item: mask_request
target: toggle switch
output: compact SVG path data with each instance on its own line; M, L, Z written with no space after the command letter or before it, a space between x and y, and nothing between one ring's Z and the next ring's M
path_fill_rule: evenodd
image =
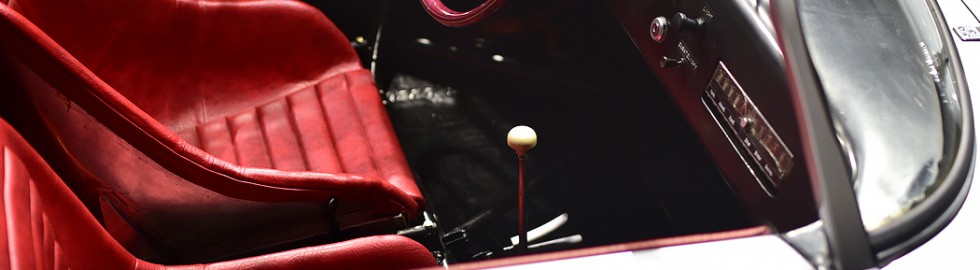
M677 32L684 31L695 32L699 32L703 30L707 26L708 18L705 16L699 17L694 19L690 18L685 14L681 12L677 12L672 18L671 22L669 24L672 32Z
M689 63L689 60L682 58L679 59L671 58L664 56L660 61L660 66L663 68L668 68L681 66L686 64Z

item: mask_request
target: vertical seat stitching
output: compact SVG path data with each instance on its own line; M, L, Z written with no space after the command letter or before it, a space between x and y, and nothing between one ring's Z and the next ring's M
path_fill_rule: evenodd
M312 169L308 155L307 150L308 151L300 134L299 123L297 122L295 113L293 111L293 104L289 95L285 99L287 111L287 116L289 119L290 127L297 143L300 149L299 154L302 159L304 166L304 170L310 171Z
M54 232L50 225L50 219L46 213L42 209L41 214L42 223L42 227L44 234L42 234L42 241L45 242L41 244L43 249L45 245L48 245L48 241L44 241L44 235L48 236L47 240L50 240L50 251L45 248L44 252L50 252L49 260L44 260L48 267L48 269L55 269L55 262L56 258L55 247L56 241L55 237Z
M0 173L0 177L3 181L0 184L0 200L2 200L2 204L0 204L0 212L2 215L4 225L7 229L1 233L6 234L7 243L1 243L7 246L7 254L2 254L8 258L8 265L1 267L9 268L13 268L13 261L10 254L11 240L9 221L8 212L6 208L8 203L7 200L7 183L11 181L7 176L12 168L9 163L10 159L10 150L7 146L3 146L0 155L0 166L3 170Z
M268 134L266 130L265 116L263 110L258 106L254 108L255 112L255 120L258 124L262 141L266 150L266 154L268 158L269 163L269 167L275 169L280 169L272 153L271 145Z
M203 125L199 125L195 126L195 131L196 135L198 138L198 143L201 145L197 146L202 149L206 149L206 145L208 144L207 139L206 139L202 130L207 124L207 122L206 121Z
M226 123L226 129L229 135L229 144L231 147L235 157L235 165L241 165L242 163L238 147L234 140L235 135L232 131L232 123L231 116L225 116L224 119Z
M13 268L15 264L14 259L11 255L11 249L16 246L11 241L13 241L11 223L12 220L10 216L11 215L10 206L11 205L9 194L12 182L14 181L10 176L12 172L13 168L11 160L11 151L8 147L4 147L3 156L3 168L4 166L3 176L4 180L2 184L2 195L3 205L4 221L6 229L5 233L8 235L6 237L7 243L2 243L6 245L8 253L6 255L10 264L8 267Z
M324 135L329 136L327 140L331 145L333 149L333 153L339 165L339 169L343 172L347 172L346 167L343 160L341 156L340 150L337 145L336 139L334 136L334 132L333 127L330 123L329 119L330 119L325 107L322 103L323 103L323 98L322 89L319 83L314 85L314 91L316 95L316 105L319 109L323 118L324 123L326 127L327 134Z
M30 212L31 228L32 234L31 236L33 256L35 267L43 269L43 264L45 263L43 260L43 235L44 231L43 224L43 218L35 216L36 211L44 211L38 207L43 207L43 203L35 196L36 188L33 181L28 173L26 181L28 185L28 199ZM33 241L40 236L41 241ZM34 231L40 227L40 231ZM40 246L36 245L40 244Z
M375 148L368 133L368 125L365 124L362 114L361 107L354 97L353 90L353 84L350 82L349 73L345 73L343 74L349 99L354 107L356 116L358 121L361 125L361 131L363 132L364 138L369 150L368 154L376 174L377 174L378 178L387 183L387 180L384 176L375 155Z

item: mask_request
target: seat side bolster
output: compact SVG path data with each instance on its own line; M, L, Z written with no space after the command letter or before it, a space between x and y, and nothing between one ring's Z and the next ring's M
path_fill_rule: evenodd
M3 157L3 201L7 208L4 212L4 220L7 226L3 226L7 239L20 239L19 244L1 243L10 249L9 256L18 266L34 265L39 267L46 265L52 268L64 264L68 267L79 269L123 269L132 268L138 261L108 235L77 198L32 148L5 122L0 119L0 147ZM12 206L21 209L34 209L34 213L29 212L17 213L8 211ZM13 232L11 225L21 228ZM53 261L36 261L40 259Z

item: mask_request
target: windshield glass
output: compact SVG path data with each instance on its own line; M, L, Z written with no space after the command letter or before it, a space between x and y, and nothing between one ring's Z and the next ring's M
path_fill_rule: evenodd
M800 7L804 30L815 68L821 79L836 132L843 151L850 164L851 176L863 222L868 232L877 229L907 212L929 195L948 171L960 130L959 102L950 76L948 47L940 36L934 14L927 2L920 0L873 0L869 1L804 1Z

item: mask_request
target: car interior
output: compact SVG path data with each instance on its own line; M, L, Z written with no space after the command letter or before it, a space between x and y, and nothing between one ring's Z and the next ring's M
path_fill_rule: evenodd
M776 233L798 228L819 220L811 186L785 70L766 1L607 1L551 0L532 1L472 0L447 1L141 0L54 1L50 0L0 0L0 114L4 154L4 223L10 257L0 256L0 265L92 268L192 269L414 268L439 265L477 268ZM517 125L531 126L541 141L520 160L508 143L508 130ZM530 230L526 244L519 239L521 221ZM744 115L737 124L730 110Z
M547 1L509 6L479 25L452 29L433 20L419 3L408 1L309 2L275 1L231 2L104 1L65 3L43 0L13 1L4 4L4 82L7 86L3 115L58 173L108 234L137 258L160 264L208 263L399 232L425 245L440 262L462 262L515 255L511 237L517 235L517 158L505 143L506 130L517 124L530 125L543 140L527 157L527 224L531 229L557 219L561 226L531 241L530 253L600 246L634 241L747 228L760 225L741 204L678 109L636 49L610 6L592 1Z

